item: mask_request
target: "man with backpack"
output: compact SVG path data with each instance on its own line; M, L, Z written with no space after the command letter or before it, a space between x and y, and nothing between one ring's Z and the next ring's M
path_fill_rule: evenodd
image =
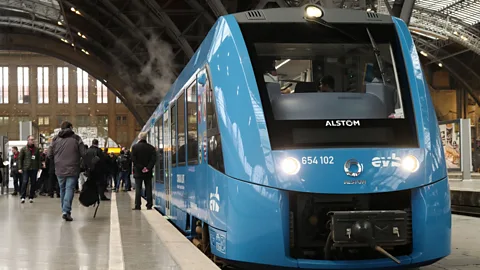
M120 172L119 171L119 176L118 176L116 185L115 190L117 193L120 190L122 179L125 187L125 191L129 191L130 186L129 175L130 165L131 161L129 155L128 155L122 150L120 153L120 155L117 160L118 167Z
M55 172L59 183L61 203L62 213L62 218L68 221L73 221L71 214L71 207L74 196L74 191L77 185L78 178L80 171L80 160L85 154L85 148L82 139L74 133L72 124L65 120L61 125L61 130L58 135L54 137L48 152L48 157L54 159Z
M99 143L97 139L93 139L91 147L87 151L84 161L87 171L87 176L88 178L85 185L93 185L92 183L96 184L98 194L101 200L106 201L110 200L105 194L107 183L107 176L108 170L107 161L107 157L101 148L97 147Z

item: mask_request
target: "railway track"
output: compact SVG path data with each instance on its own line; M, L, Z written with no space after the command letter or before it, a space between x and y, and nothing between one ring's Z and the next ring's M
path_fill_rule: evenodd
M452 213L455 214L470 216L476 217L480 217L480 207L465 206L459 205L452 205L451 208Z

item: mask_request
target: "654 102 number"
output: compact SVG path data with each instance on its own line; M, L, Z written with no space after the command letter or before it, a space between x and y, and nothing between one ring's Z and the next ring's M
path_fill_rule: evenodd
M334 163L334 157L332 156L319 156L318 158L315 156L306 156L301 158L301 163L304 164L314 164L329 165L333 165Z

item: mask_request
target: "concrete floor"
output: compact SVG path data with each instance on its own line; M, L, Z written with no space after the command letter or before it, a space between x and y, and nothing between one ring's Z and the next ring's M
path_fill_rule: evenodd
M85 208L78 203L78 196L75 197L72 214L74 222L66 222L61 219L60 201L56 198L38 197L33 204L28 203L20 204L19 197L9 196L0 196L0 269L46 269L50 270L83 269L119 269L216 269L207 262L201 265L202 255L188 249L194 248L188 241L180 242L181 235L174 239L175 229L155 211L132 211L132 194L122 193L113 194L112 202L102 202L97 213L97 217L93 219L94 208ZM453 215L452 254L434 265L422 268L422 270L480 270L480 218ZM179 250L174 255L170 250ZM186 266L180 268L178 262Z
M97 217L93 219L94 207L88 208L81 206L78 202L78 195L74 199L74 204L72 212L74 222L66 222L61 219L60 199L39 196L33 204L28 203L20 204L19 197L11 196L0 196L0 269L46 269L50 270L59 269L99 269L180 269L141 211L132 211L132 202L130 196L125 193L114 194L111 202L102 202L97 213Z
M421 270L476 270L480 269L480 218L453 215L452 220L453 231L452 232L452 251L451 255L431 266L421 268Z

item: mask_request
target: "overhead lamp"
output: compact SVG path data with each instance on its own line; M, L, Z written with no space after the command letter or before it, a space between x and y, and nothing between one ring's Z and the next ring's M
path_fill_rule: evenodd
M63 42L68 44L69 43L68 40L67 40L63 38L60 40L63 41Z
M81 37L82 36L81 32L76 33L79 34L77 35Z
M81 49L83 53L84 52L86 55L90 55L89 52L83 49Z
M64 24L60 21L58 21L57 24L61 26L62 25Z
M443 67L443 64L442 63L438 63L439 68L440 67Z
M305 9L305 16L308 18L318 18L322 17L323 13L321 9L317 6L313 5L308 5Z
M290 61L292 60L290 59L288 59L284 61L279 64L280 65L275 66L275 69L279 69L280 67L284 65Z
M426 57L429 55L425 52L423 51L420 51L420 55L421 54Z

